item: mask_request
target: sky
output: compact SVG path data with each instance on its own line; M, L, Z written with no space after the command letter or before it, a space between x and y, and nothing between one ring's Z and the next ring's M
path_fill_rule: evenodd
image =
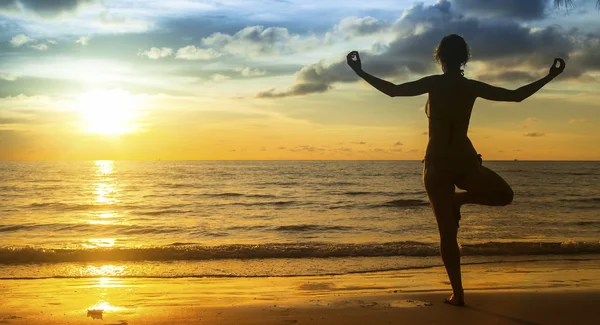
M465 76L512 90L545 76L555 57L563 57L568 64L564 73L532 97L520 103L499 103L478 99L472 115L469 138L486 160L600 160L600 93L600 13L593 0L576 0L571 8L555 8L552 0L455 0L451 1L373 0L366 1L232 0L209 1L163 0L0 0L0 160L106 160L205 159L365 159L422 160L427 143L426 96L389 98L359 79L345 63L345 55L354 49L361 53L364 71L397 84L442 72L433 60L432 52L443 36L454 33L464 36L471 49L472 57L465 69Z

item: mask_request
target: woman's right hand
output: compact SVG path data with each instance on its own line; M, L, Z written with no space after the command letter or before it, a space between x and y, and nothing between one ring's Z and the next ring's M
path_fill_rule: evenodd
M362 69L360 57L358 52L356 51L351 51L347 56L347 63L354 71L358 73L358 72L362 71Z
M555 77L562 73L564 70L566 66L566 64L564 60L560 58L556 58L553 63L553 64L550 69L549 74L550 76ZM559 65L557 68L556 65L558 61Z

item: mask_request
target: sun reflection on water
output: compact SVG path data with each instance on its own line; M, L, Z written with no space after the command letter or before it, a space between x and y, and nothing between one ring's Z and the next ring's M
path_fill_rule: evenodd
M117 215L113 212L103 212L99 213L93 212L92 216L100 219L92 219L88 220L88 224L97 225L108 225L115 224Z
M116 276L122 274L125 269L125 266L109 265L104 265L102 266L88 266L85 272L89 275L96 276L107 276L100 278L99 277L100 285L107 285L111 280L110 276Z
M109 160L97 160L99 161L95 161L95 164L98 168L96 175L99 176L110 175L111 173L112 175L114 162Z
M87 222L94 225L110 225L119 223L119 215L112 208L120 202L119 198L121 195L118 183L114 173L115 171L115 165L113 161L107 160L99 160L94 162L95 181L90 186L93 192L88 204L92 205L91 209L88 211L90 218ZM112 209L106 212L106 208L110 208Z
M105 205L109 205L120 202L116 197L119 195L116 182L113 176L114 170L114 162L106 160L100 160L95 162L96 167L96 177L98 178L98 182L94 184L95 188L94 193L96 195L95 202Z
M87 242L81 245L87 248L103 248L114 247L116 239L114 238L91 238L87 240Z
M114 197L109 197L114 195L116 191L114 185L105 183L98 183L94 185L96 186L96 188L95 192L96 196L96 202L104 204L112 204L118 202Z

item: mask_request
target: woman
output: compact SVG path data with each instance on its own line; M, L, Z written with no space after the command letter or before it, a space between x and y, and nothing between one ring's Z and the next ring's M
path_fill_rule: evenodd
M509 90L492 86L485 83L465 78L461 67L465 66L471 54L464 38L454 34L443 38L434 52L435 59L441 66L443 74L428 76L416 81L396 85L368 74L362 70L359 54L354 50L347 55L347 63L358 75L378 90L391 97L400 96L415 96L427 93L429 97L426 106L426 113L429 119L429 138L424 161L423 182L437 221L440 237L441 255L454 293L444 302L458 306L464 306L464 296L460 268L460 253L457 241L457 231L461 206L468 203L492 206L502 206L510 204L513 199L513 191L503 178L487 167L482 166L481 155L478 155L467 135L468 125L475 100L479 97L490 100L520 102L532 95L561 73L565 67L565 62L561 59L555 59L548 75L539 80L515 90ZM466 192L455 193L455 185Z

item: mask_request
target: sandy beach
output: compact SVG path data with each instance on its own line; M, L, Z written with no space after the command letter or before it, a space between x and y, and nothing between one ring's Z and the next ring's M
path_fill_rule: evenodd
M311 277L205 278L110 278L1 280L0 323L7 324L257 324L523 324L597 324L600 319L596 310L597 302L600 297L600 260L591 255L589 259L467 265L463 267L467 300L464 309L443 304L443 298L450 292L445 273L440 267L400 271Z

